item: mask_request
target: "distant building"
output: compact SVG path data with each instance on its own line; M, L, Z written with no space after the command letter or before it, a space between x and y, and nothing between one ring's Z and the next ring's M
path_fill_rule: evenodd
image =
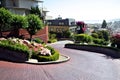
M0 3L0 7L4 7L8 9L13 13L23 15L29 14L29 9L30 11L31 7L35 7L38 6L41 11L43 16L45 17L47 12L49 11L47 9L40 6L41 3L42 5L43 1L39 0L1 0Z
M69 18L63 19L60 17L56 18L58 19L47 20L48 27L49 33L50 31L55 32L61 32L69 30L72 32L75 32L76 30L76 24L75 19L71 19Z

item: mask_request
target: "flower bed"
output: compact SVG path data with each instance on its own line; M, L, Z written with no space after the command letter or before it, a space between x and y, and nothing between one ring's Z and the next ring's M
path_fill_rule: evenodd
M16 38L10 38L6 39L4 38L0 38L0 47L5 49L8 50L18 52L20 54L21 53L22 55L22 53L26 55L28 61L29 58L34 58L39 60L37 61L53 61L59 59L59 53L52 48L47 46L44 46L41 44L36 43L31 41L31 42L27 40L24 40ZM13 52L11 52L11 56L12 54ZM17 54L17 53L13 53L15 54ZM2 57L3 56L0 57L1 59ZM11 60L14 61L16 60ZM6 59L8 59L7 57ZM10 53L9 54L10 56Z

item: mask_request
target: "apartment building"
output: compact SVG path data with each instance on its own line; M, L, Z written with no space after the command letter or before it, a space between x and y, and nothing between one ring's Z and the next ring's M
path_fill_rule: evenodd
M69 19L71 18L62 19L60 16L59 18L50 20L47 20L48 28L49 33L50 31L55 32L61 32L69 30L72 32L75 32L76 30L76 26L75 22L76 24L75 19Z
M47 12L48 12L47 9L42 7L43 1L39 0L1 0L0 3L0 5L8 9L13 13L23 15L29 14L29 10L32 8L30 7L34 7L38 6L41 11L43 16L45 17Z

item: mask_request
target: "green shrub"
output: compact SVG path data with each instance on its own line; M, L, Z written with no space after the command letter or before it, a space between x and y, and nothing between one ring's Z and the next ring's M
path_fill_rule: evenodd
M95 44L104 45L108 45L109 43L109 42L102 39L95 39L94 37L93 42Z
M57 42L57 39L50 39L49 38L48 43L52 43Z
M92 42L92 37L90 35L84 34L79 34L75 35L75 42L85 43L83 42L88 43Z
M37 58L39 62L43 62L44 60L44 62L49 61L55 61L59 59L59 52L58 51L54 51L56 52L50 56L38 56L38 58Z
M29 59L31 56L31 54L28 47L24 45L17 43L12 42L8 40L4 40L0 41L0 47L14 51L16 51L21 52L26 54Z
M39 55L35 52L33 50L32 54L33 52L32 57L32 58L36 59L40 62L53 61L60 59L59 58L59 52L57 51L53 48L49 46L45 47L48 48L51 52L52 55L50 56L45 56Z
M104 41L101 39L93 39L93 42L96 44L100 44L101 46Z
M44 43L43 40L42 40L39 38L34 38L33 41L35 41L37 43Z
M110 31L101 30L103 31L99 31L97 32L99 39L104 39L105 41L109 41L110 40L110 36L108 32Z
M90 35L94 38L98 38L98 34L97 33L93 33Z

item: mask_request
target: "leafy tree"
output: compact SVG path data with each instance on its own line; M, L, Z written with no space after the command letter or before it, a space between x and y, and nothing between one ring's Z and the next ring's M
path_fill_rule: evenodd
M12 16L12 21L11 24L12 26L14 26L13 30L14 29L14 32L16 32L16 34L13 35L16 37L18 36L19 30L20 28L27 28L28 27L28 23L27 20L25 16L22 16L22 15L14 15ZM15 35L16 35L16 36Z
M77 33L80 34L85 32L86 28L86 24L83 22L80 21L76 23L77 25Z
M102 28L106 28L107 26L106 20L103 20L102 27Z
M2 36L2 30L3 26L4 28L8 26L10 26L11 21L12 19L12 15L9 11L4 8L0 8L0 36Z
M109 41L110 37L108 36L110 36L108 32L109 31L101 30L103 31L99 31L97 32L99 39L104 39L105 41Z
M30 35L30 39L32 39L32 35L36 34L37 31L43 28L43 24L41 20L40 21L39 17L33 14L29 14L27 17L28 23L28 27L26 28L28 32Z
M38 6L34 7L31 7L30 14L34 14L39 16L39 18L43 20L43 17L41 12L39 8L38 7Z

